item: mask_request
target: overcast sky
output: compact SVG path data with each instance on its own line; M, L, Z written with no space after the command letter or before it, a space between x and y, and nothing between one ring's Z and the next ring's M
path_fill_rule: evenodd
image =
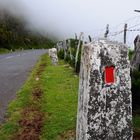
M30 27L35 28L41 31L42 32L50 32L55 34L62 38L64 38L74 36L74 33L80 34L79 33L84 31L85 35L89 34L92 36L102 36L99 34L104 34L105 30L106 24L110 24L110 32L114 32L123 29L123 25L126 21L127 19L131 18L133 19L128 20L128 27L132 26L136 24L140 23L140 13L136 13L135 14L134 9L140 9L140 0L0 0L0 7L10 9L11 12L24 16L25 18L28 22ZM131 39L133 38L131 37L127 37ZM140 25L139 27L136 28L140 28Z

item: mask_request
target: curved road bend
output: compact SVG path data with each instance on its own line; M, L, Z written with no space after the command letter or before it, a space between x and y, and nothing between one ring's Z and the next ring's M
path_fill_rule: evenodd
M19 90L24 83L28 76L30 71L31 71L37 61L41 55L47 52L47 50L26 50L24 51L16 52L8 54L0 55L0 122L1 124L4 120L5 113L8 105L16 96L16 92Z

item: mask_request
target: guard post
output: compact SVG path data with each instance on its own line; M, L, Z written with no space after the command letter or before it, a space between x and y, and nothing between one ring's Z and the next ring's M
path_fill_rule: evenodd
M116 42L112 42L105 39L101 39L85 45L83 47L81 59L80 77L79 88L78 114L77 117L77 134L76 139L79 140L133 140L132 121L132 103L131 88L130 65L128 58L128 50L126 45Z

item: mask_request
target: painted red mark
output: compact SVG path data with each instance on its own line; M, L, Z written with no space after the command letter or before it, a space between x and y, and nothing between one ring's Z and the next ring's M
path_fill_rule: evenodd
M114 69L115 69L114 66L110 66L112 67L106 67L105 70L105 83L114 83L115 81L114 74L115 76Z

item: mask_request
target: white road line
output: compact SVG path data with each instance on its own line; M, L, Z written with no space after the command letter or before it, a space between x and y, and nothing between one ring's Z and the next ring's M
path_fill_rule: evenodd
M27 54L25 53L16 55L18 57L25 55ZM9 56L4 59L10 59L16 56Z
M15 56L8 56L10 57L6 57L6 59L10 59L14 57Z
M26 55L26 53L21 54L24 55Z

